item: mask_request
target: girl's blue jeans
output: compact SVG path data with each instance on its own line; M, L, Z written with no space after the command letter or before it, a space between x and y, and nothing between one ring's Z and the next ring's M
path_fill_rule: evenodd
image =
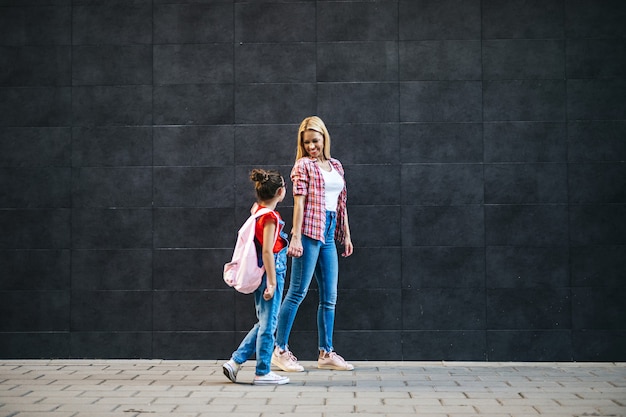
M271 359L275 344L274 332L276 328L278 312L280 308L287 266L287 248L285 248L274 255L276 270L276 279L277 283L274 295L271 299L267 301L263 298L263 294L267 285L267 277L264 273L261 284L253 293L256 307L256 314L258 321L248 333L243 340L237 349L232 355L232 359L239 364L243 363L256 354L256 367L255 374L261 376L270 373Z
M299 307L306 295L313 277L317 279L319 294L319 302L317 315L318 335L318 349L329 352L333 350L333 336L338 280L338 258L334 236L336 224L336 212L326 211L325 243L302 235L303 255L297 258L292 258L290 284L279 314L276 341L277 346L282 349L287 348L290 333Z

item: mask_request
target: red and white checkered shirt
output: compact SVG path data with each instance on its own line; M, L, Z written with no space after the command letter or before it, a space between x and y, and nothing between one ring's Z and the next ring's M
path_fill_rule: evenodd
M293 195L298 195L305 196L303 223L302 226L302 234L316 240L325 241L324 234L326 217L325 198L325 186L324 179L316 160L308 157L303 157L296 161L291 172L291 178L293 185ZM344 171L342 165L339 160L332 158L329 161L333 167L341 176L344 181L344 186L338 198L337 211L337 221L335 233L335 239L342 244L344 243L344 229L345 219L347 215L347 189L345 184Z

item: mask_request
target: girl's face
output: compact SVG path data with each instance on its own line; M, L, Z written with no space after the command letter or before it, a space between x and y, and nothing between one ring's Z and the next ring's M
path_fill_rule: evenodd
M324 139L323 135L319 132L312 130L305 130L303 133L302 144L303 142L303 147L308 156L312 158L321 158L323 155Z

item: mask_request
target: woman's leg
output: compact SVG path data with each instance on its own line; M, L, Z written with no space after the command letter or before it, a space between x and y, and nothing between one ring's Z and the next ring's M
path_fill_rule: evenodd
M276 341L276 345L283 350L287 348L290 333L299 307L306 295L314 273L318 257L321 242L310 238L306 236L302 236L303 254L300 258L292 258L291 274L289 288L287 294L282 303L278 317L278 321Z
M327 211L326 228L326 242L321 246L315 272L319 290L319 301L317 321L318 325L318 337L319 349L330 353L333 349L333 335L334 329L335 309L337 298L338 276L338 260L337 251L334 239L334 235L336 220L336 213Z

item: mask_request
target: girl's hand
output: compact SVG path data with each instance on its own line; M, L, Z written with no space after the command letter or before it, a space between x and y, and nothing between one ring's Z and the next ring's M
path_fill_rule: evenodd
M273 285L268 285L265 290L263 294L263 298L267 301L268 301L273 298L275 291L275 286Z
M293 238L293 236L288 249L287 255L293 257L298 257L302 256L303 252L303 247L300 238Z

